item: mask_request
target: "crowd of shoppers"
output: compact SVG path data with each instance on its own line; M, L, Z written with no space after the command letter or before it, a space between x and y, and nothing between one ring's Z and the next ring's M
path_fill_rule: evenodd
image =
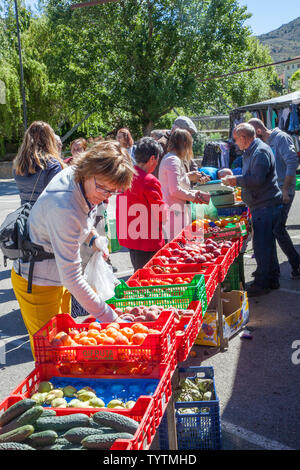
M47 123L40 121L32 123L26 132L20 149L14 161L13 174L19 191L22 204L30 201L33 205L28 222L28 228L31 241L40 245L49 253L54 253L56 258L37 262L33 276L33 287L31 295L27 293L28 263L18 263L18 274L15 265L12 271L12 284L32 343L32 335L55 314L64 311L70 311L70 296L74 297L83 308L101 321L115 321L118 317L104 301L92 290L83 277L82 246L88 246L91 254L96 250L101 251L95 222L99 208L106 204L112 195L116 195L116 218L117 234L120 245L128 248L134 270L143 267L152 256L190 222L189 203L209 204L210 194L193 188L193 183L203 184L212 179L221 179L224 185L242 187L242 198L251 211L253 226L253 246L257 267L254 273L254 281L247 289L249 296L263 295L279 287L280 269L277 256L276 239L291 265L293 279L300 279L300 256L293 245L286 229L287 217L295 195L295 176L299 161L292 141L286 133L278 129L268 130L258 118L237 125L233 133L235 143L243 153L238 174L228 169L199 169L193 158L193 136L197 130L193 122L185 116L178 116L170 130L153 132L150 137L143 137L135 142L128 127L120 128L112 138L78 138L70 143L71 157L62 160L62 142Z

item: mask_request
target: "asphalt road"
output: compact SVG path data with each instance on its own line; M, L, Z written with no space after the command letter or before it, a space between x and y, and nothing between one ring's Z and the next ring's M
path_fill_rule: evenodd
M296 281L291 280L289 266L283 253L278 249L281 271L281 288L265 296L249 300L250 320L247 326L251 329L252 339L243 339L238 335L230 339L228 349L223 352L217 352L198 346L194 346L197 355L194 359L188 358L184 365L213 365L216 387L219 398L222 424L223 449L261 450L300 449L300 280ZM0 401L10 394L13 389L33 370L34 366L27 333L10 283L10 262L6 268L0 258ZM0 224L6 215L19 206L19 197L13 180L0 180ZM288 221L288 230L300 254L300 223L299 218L300 194L298 191ZM132 268L127 250L123 250L111 255L113 264L118 268L118 276L125 279L131 274ZM244 258L246 282L251 280L251 274L255 268L255 261L252 257L252 248L250 242Z

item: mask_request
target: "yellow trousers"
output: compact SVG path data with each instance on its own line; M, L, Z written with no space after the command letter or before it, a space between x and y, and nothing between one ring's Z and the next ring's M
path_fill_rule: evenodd
M32 293L27 292L28 283L27 280L20 276L12 268L11 275L11 279L14 292L17 300L19 304L24 323L29 334L31 348L34 359L35 359L33 339L33 335L49 321L54 316L60 313L70 313L71 303L71 297L69 292L62 286L46 286L32 285Z

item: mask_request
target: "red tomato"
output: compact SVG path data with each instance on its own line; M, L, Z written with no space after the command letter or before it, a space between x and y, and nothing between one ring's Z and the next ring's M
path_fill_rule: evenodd
M163 268L159 266L156 266L152 267L153 272L157 274L162 274L163 272Z

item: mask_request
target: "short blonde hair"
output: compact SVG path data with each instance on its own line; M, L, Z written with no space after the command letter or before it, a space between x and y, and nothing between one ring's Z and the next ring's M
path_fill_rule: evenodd
M192 160L193 156L193 139L189 131L180 128L176 128L170 135L168 144L167 151L173 151L180 159L188 161Z
M133 177L136 173L131 160L127 151L121 147L118 141L103 141L96 144L85 152L81 153L74 165L75 169L75 181L78 183L82 181L86 178L97 176L101 177L104 183L106 182L114 185L119 189L125 190L131 187Z

